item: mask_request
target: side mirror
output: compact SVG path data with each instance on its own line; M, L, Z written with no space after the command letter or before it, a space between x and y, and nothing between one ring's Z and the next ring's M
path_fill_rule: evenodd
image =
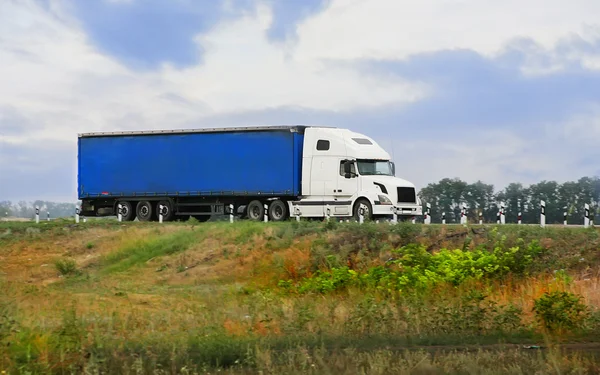
M344 164L344 172L346 175L351 174L352 170L352 166L351 162L347 161Z
M346 161L343 166L344 170L344 174L345 178L349 179L355 177L356 175L356 174L352 172L352 168L353 164L351 161Z
M391 162L391 168L392 176L395 176L396 175L395 170L395 163L393 162Z

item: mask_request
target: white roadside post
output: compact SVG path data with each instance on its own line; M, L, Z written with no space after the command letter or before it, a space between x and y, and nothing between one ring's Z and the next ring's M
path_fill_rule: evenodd
M518 215L518 224L521 225L522 223L522 214L519 210Z
M431 205L432 204L428 203L426 205L426 211L425 224L429 225L430 223L431 225Z
M231 204L229 206L230 215L229 216L230 224L233 224L234 222L234 206L235 205Z
M268 221L268 205L266 204L264 204L264 222L267 223Z
M362 207L360 207L359 212L359 224L361 224L361 226L364 222L364 208Z
M87 221L87 217L83 216L83 223L86 223Z
M546 225L546 205L545 201L542 200L540 203L540 225L541 227L545 227Z
M300 222L301 213L298 205L295 205L295 209L296 221L299 222Z
M467 208L466 203L463 203L462 212L462 221L464 226L466 226L468 223L467 212Z
M75 218L75 222L78 223L80 222L80 217L79 213L80 215L79 207L76 207Z
M162 224L163 222L163 205L161 204L159 204L158 217L159 215L159 223Z
M496 219L497 224L500 224L501 221L500 216L500 211L498 211L497 214L497 221Z
M593 203L590 207L590 226L593 227L594 227L594 221L596 214L598 205L596 201L596 204L594 205Z
M326 221L329 222L331 217L331 211L330 206L328 203L326 206Z
M398 223L398 219L397 208L395 207L392 208L393 215L392 224L396 224Z
M505 224L506 213L505 212L505 206L504 202L501 202L501 224Z
M442 220L442 224L445 225L446 223L446 216L445 212L442 212L442 216L441 214Z
M568 224L567 218L568 216L567 207L564 207L563 218L563 222L564 226L567 226Z
M586 203L584 206L584 227L587 228L590 226L590 209L589 204Z
M36 206L35 209L36 220L36 224L39 223L39 207Z
M118 221L121 222L122 222L122 205L119 203L117 207Z
M483 225L483 214L482 209L479 213L479 225Z

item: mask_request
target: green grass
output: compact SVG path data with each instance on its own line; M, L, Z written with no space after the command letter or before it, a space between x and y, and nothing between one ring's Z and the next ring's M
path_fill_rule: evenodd
M136 241L135 243L110 254L103 258L102 265L101 274L105 275L107 274L125 272L134 267L142 265L152 259L163 256L170 255L182 252L186 250L193 244L201 240L205 232L200 230L192 231L186 230L182 230L178 232L145 240Z

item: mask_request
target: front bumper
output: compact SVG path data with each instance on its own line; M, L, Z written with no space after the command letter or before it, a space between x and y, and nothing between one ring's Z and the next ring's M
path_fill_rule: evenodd
M407 203L409 204L384 205L375 205L373 208L373 214L379 216L385 215L386 216L391 216L395 213L399 216L422 216L422 208L420 205Z

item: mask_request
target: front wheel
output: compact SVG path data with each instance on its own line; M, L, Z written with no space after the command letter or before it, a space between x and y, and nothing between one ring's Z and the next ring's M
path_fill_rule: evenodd
M371 203L366 199L362 198L356 201L353 212L353 216L356 221L360 221L360 214L362 208L363 212L364 221L372 220L373 215L372 212L372 208Z

